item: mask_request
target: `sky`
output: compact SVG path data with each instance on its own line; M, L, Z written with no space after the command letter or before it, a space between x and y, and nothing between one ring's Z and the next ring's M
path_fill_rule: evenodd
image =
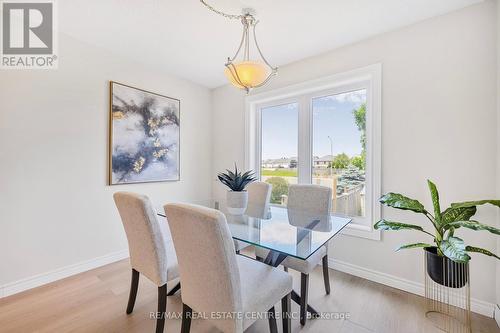
M344 152L350 157L360 155L362 148L360 142L360 132L356 125L352 111L366 101L366 90L357 91L313 99L313 155L321 157L330 154L330 142L328 135L333 139L333 156ZM298 107L296 103L282 105L262 109L262 160L284 158L298 155L297 145L298 141Z

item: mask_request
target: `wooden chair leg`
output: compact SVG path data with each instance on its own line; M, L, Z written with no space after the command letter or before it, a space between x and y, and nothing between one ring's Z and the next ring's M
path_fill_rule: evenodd
M328 259L328 255L325 255L322 259L323 273L325 289L326 294L329 295L330 293L330 281L329 276Z
M164 285L159 287L158 288L158 303L157 314L159 317L157 318L156 329L156 333L163 333L165 321L166 312L167 300L167 284Z
M283 333L291 333L291 312L290 314L291 308L291 294L289 294L284 297L283 297L281 301L282 311L282 317Z
M268 315L269 327L270 333L278 333L276 318L276 315L274 305L272 308L268 310Z
M176 286L175 285L173 289L168 292L167 296L171 296L175 294L177 291L181 289L181 285L179 281Z
M128 314L132 313L132 312L134 308L136 297L138 289L139 278L140 276L139 272L132 268L131 284L129 298L127 307L126 312Z
M192 309L188 306L185 304L183 304L182 322L181 327L181 333L188 333L190 332L190 328L192 315Z
M301 274L301 288L300 293L301 291L300 308L300 323L302 326L305 325L307 317L308 292L309 276L308 274L302 273Z

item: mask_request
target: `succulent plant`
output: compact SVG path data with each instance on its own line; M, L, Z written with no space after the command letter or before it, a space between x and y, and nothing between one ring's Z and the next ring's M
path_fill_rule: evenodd
M256 180L254 172L250 170L243 173L239 172L237 168L236 163L234 172L228 169L226 171L228 172L218 174L218 178L220 182L226 186L232 191L239 192L244 191L247 185L252 182Z

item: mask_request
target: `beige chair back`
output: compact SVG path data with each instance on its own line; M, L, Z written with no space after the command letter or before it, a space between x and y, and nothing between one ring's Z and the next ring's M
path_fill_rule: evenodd
M251 183L247 186L248 196L248 203L246 213L248 215L259 218L268 218L270 211L270 201L272 189L272 185L268 183L256 181Z
M289 186L288 201L288 208L314 212L320 215L324 215L330 213L332 197L332 190L328 187L316 185L310 185L294 184Z
M119 212L127 237L129 248L131 266L159 286L164 285L167 281L167 265L166 246L163 232L154 209L148 197L143 195L129 192L116 192L113 196L114 200Z
M321 221L314 227L314 230L321 231L329 231L330 227L329 219L332 199L332 192L331 188L317 185L308 185L296 184L294 185L290 185L289 189L287 210L288 209L289 224L300 227L307 227L308 224L314 220L317 220Z
M221 312L225 313L242 311L241 289L239 273L233 241L224 215L219 211L201 206L186 204L168 204L164 206L177 256L182 287L182 301L196 312L208 314L215 312ZM222 332L242 332L242 319L233 318L216 320L212 321Z

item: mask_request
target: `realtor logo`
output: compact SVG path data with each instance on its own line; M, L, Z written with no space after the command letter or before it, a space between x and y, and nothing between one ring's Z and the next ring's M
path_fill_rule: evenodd
M46 69L57 68L57 57L55 54L55 38L54 1L46 0L48 1L31 2L7 1L2 1L2 55L1 68L22 69L36 69L42 68Z

